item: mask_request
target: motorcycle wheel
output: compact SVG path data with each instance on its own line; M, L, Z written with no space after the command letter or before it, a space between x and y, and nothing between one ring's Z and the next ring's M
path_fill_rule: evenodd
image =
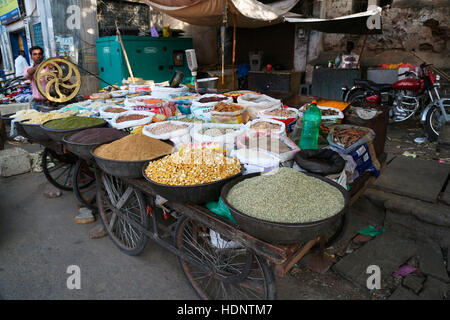
M365 93L366 91L362 89L357 89L355 90L349 94L347 101L351 103L354 102L366 102L365 97L366 97Z
M438 139L439 135L439 131L442 125L439 121L439 118L443 115L439 106L433 106L428 112L426 118L426 120L424 124L424 129L429 141L435 141ZM445 106L447 114L448 113L450 113L450 108L449 106Z

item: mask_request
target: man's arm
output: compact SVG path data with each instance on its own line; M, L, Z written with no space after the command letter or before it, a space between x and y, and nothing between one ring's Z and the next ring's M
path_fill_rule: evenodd
M23 75L26 79L31 80L33 79L35 71L36 71L37 67L38 66L33 66L31 67L26 67L24 70Z

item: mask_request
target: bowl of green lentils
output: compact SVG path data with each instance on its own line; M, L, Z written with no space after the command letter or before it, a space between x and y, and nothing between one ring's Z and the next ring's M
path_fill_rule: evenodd
M64 136L70 133L74 133L86 129L105 127L107 126L107 122L103 119L94 117L71 116L66 118L50 120L42 124L41 127L50 138L56 142L61 142Z
M349 197L346 189L333 181L323 177L308 173L300 172L291 168L281 168L265 173L255 173L242 176L226 184L221 191L221 199L230 210L232 216L242 230L255 237L273 244L285 244L300 243L312 240L320 236L329 236L331 231L335 230L343 222L343 218L349 207Z

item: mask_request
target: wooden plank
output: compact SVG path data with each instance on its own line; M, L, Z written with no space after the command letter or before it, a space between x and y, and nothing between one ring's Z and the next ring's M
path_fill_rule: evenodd
M275 275L278 276L282 277L286 275L289 270L302 258L306 255L315 244L320 241L320 237L317 238L312 240L311 240L298 250L295 254L291 255L287 261L281 264L276 264L274 268Z

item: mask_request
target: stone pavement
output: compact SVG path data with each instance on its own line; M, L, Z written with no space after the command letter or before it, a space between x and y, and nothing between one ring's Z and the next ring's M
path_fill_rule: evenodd
M326 249L326 254L335 258L336 262L330 270L346 279L356 286L372 294L375 299L410 300L414 299L429 300L450 299L449 259L450 241L450 186L449 182L450 165L398 156L393 158L379 180L352 206L348 215L348 224L338 242ZM381 289L367 289L368 278L373 273L368 271L368 266L379 266L381 274ZM358 232L371 226L382 233L375 236L360 235ZM310 264L309 268L314 270L315 266Z

